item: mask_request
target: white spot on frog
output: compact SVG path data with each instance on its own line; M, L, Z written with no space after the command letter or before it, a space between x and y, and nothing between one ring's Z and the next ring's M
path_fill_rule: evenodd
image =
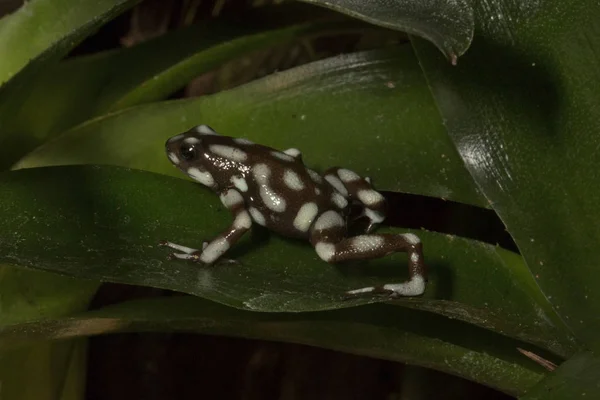
M233 161L240 162L245 162L247 159L247 153L242 150L234 147L223 145L214 144L209 146L209 150L216 155Z
M308 231L309 228L312 223L318 212L318 208L315 202L310 202L303 205L299 210L293 222L294 226L299 230L304 232Z
M284 172L283 178L284 182L288 188L289 188L296 191L302 190L305 186L300 177L293 171L287 168Z

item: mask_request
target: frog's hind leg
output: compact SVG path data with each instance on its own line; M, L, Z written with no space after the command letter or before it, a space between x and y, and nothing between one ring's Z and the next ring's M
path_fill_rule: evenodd
M368 233L373 231L379 223L385 219L385 200L383 196L374 189L369 178L363 178L353 171L343 168L335 167L327 170L324 174L325 180L337 190L341 194L352 201L358 202L364 207L363 212L358 218L365 216L370 221L365 231Z
M417 296L423 294L426 284L426 267L423 261L422 244L419 238L415 235L410 233L404 234L367 234L346 238L346 229L343 218L338 212L330 210L318 217L310 232L310 240L320 258L330 263L336 263L346 261L376 259L397 252L407 252L409 256L408 264L409 278L405 282L397 283L390 283L375 287L366 287L346 292L346 296L351 297L369 294L384 294L392 298L408 296Z

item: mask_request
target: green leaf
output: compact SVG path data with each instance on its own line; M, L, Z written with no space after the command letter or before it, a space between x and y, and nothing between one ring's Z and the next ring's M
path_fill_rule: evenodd
M522 400L558 400L567 399L571 400L600 398L600 359L590 352L583 352L574 356L563 364L551 374L530 390L528 390L526 395L522 397Z
M408 45L398 48L340 56L279 73L232 90L191 100L161 103L138 107L91 121L62 135L31 153L17 164L16 168L50 165L81 164L111 164L148 170L183 177L169 163L164 153L164 140L197 124L206 123L226 135L247 137L257 142L279 148L300 147L308 164L323 170L334 165L345 165L363 175L371 176L378 188L432 196L483 206L488 204L478 193L445 131L413 53Z
M61 57L81 40L100 26L140 0L97 0L93 1L79 0L37 0L35 1L26 1L21 8L12 14L0 19L0 54L2 54L2 63L0 63L0 85L8 81L20 71L32 60L42 55L46 58L57 59Z
M451 1L441 0L430 1L410 0L373 0L365 1L343 0L301 0L307 3L323 6L366 21L378 25L393 29L401 30L424 38L432 42L455 64L458 56L466 52L472 40L474 24L473 17L473 9L470 1L466 0Z
M157 287L193 294L231 306L255 311L290 312L321 310L348 307L384 300L380 298L364 298L350 301L342 300L345 290L400 280L406 276L406 254L400 254L361 264L333 266L321 261L308 243L283 238L258 228L246 235L227 255L240 261L241 265L221 265L206 267L179 260L167 261L169 250L156 245L163 238L195 247L219 232L229 223L230 217L214 195L197 184L156 174L113 167L84 166L28 169L0 175L0 187L7 188L0 193L0 263L55 272L81 278ZM572 352L572 345L536 287L519 257L496 247L447 235L420 231L430 271L430 285L425 298L436 300L404 299L396 303L440 313L537 344L556 353L565 355ZM401 232L398 228L386 232Z
M104 23L140 0L100 0L91 2L79 0L38 0L26 2L18 11L0 20L0 53L2 60L0 64L0 127L0 171L9 168L14 162L40 143L40 138L22 131L14 125L14 118L24 112L28 121L35 119L32 115L44 114L43 110L52 109L48 104L52 105L54 100L50 98L42 108L24 110L23 103L33 89L29 83L51 65L66 54L84 38Z
M33 148L59 133L91 118L113 110L162 99L183 86L196 76L214 69L226 62L246 55L251 52L309 37L364 31L364 24L352 21L318 22L299 24L278 29L267 29L264 23L265 16L261 14L262 18L252 19L243 26L231 26L221 21L201 24L173 32L133 47L71 59L52 66L42 73L28 80L27 84L0 109L5 137L11 134L19 144L0 150L1 158L0 164L8 166ZM30 118L33 112L37 118Z
M600 350L600 321L596 316L600 314L598 254L600 209L599 163L598 138L600 134L600 110L597 105L600 91L600 37L597 22L600 18L600 4L594 1L569 2L545 0L537 2L519 1L507 5L502 1L479 2L476 12L478 33L472 47L458 68L447 68L440 57L429 49L426 42L415 40L415 46L450 135L471 174L506 225L546 296L575 335L593 349Z
M124 331L181 331L264 339L299 343L424 366L467 378L515 395L521 394L548 373L516 350L523 344L490 332L433 314L385 305L375 305L326 312L293 314L245 312L197 298L187 297L169 298L132 301L73 317L50 321L42 321L0 329L1 343L22 344L40 337L59 339Z

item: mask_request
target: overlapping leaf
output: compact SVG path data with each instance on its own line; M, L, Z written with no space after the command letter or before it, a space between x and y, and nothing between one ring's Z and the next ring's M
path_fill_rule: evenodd
M409 0L365 0L361 1L345 0L302 0L308 3L320 5L378 25L400 30L422 37L431 41L455 64L458 56L462 55L468 48L472 39L474 25L472 3L465 0L451 1L439 0L431 1Z
M563 364L550 375L534 387L527 391L526 395L521 398L524 400L551 400L574 399L587 399L600 397L600 361L592 352L583 352L574 356Z
M5 345L25 344L40 337L48 337L60 339L125 331L181 331L265 339L300 343L329 348L347 352L420 365L468 378L514 395L521 394L548 373L516 350L524 344L466 324L432 314L384 305L377 305L325 312L293 314L245 312L194 297L142 300L124 303L70 318L0 328L0 335Z
M505 223L534 274L537 282L563 319L577 337L595 349L600 349L599 328L600 299L597 294L600 283L597 244L600 240L600 230L595 222L600 219L599 162L600 110L597 105L600 88L600 38L597 21L600 17L600 5L592 0L575 3L546 0L537 2L515 2L489 1L477 7L478 34L469 53L463 58L460 68L445 68L440 57L430 50L427 43L415 42L419 56L450 135L474 179Z
M99 0L91 2L83 0L37 0L24 3L22 7L12 14L0 19L0 52L2 59L0 66L0 85L11 79L29 63L36 58L42 55L47 59L58 59L82 39L95 29L103 24L140 0Z
M255 19L243 26L231 23L218 22L199 24L166 35L131 48L112 51L72 59L50 66L42 73L17 77L10 87L0 94L0 120L4 145L0 150L0 167L8 167L20 157L55 135L80 123L109 111L164 98L198 75L214 69L224 63L256 51L287 43L301 38L355 32L365 29L365 24L353 21L308 22L285 26L280 20L276 25L284 28L270 28L259 22L273 13L264 12L251 14Z
M234 307L257 311L310 311L348 307L384 299L368 298L349 301L342 299L345 290L399 280L405 275L406 258L404 254L351 266L332 266L322 262L307 243L286 239L257 230L243 238L228 254L242 264L204 267L178 260L167 261L168 250L157 246L161 238L194 246L218 233L231 219L213 194L190 182L161 175L112 167L70 167L29 169L3 174L0 186L11 189L0 192L0 229L3 233L0 245L0 263L51 271L81 278L167 288L200 296ZM518 256L492 246L441 234L418 232L424 243L431 274L431 282L426 297L437 301L407 299L402 301L408 305L444 314L535 343L559 354L569 354L569 344L544 300L539 297L528 273ZM463 304L445 303L439 300L455 301Z
M278 148L298 147L304 152L306 163L324 169L337 164L345 165L364 175L371 176L378 188L433 196L483 206L487 204L478 193L451 143L447 137L413 54L408 46L381 51L358 53L317 62L270 76L233 90L192 100L158 103L110 115L80 126L34 151L17 164L17 168L48 165L83 164L108 164L126 166L182 177L169 163L164 154L164 143L167 138L200 123L206 123L226 135L247 137L258 142Z
M234 90L203 98L143 106L93 121L65 134L34 152L19 163L18 167L64 164L112 164L183 176L171 166L164 154L163 143L168 137L199 123L207 123L228 134L243 136L281 148L297 146L303 149L305 162L323 168L342 163L366 175L371 175L379 187L443 197L476 204L482 203L446 137L421 76L409 49L405 48L370 52L328 60L281 73ZM529 273L517 257L500 249L433 234L428 245L428 262L439 265L433 271L437 299L459 301L465 305L426 302L418 306L540 344L560 354L568 354L572 344L548 309ZM275 294L258 284L255 291L236 299L224 299L236 291L239 270L232 269L231 276L221 279L223 287L212 293L213 299L240 307L274 310L296 310L321 309L341 306L336 291L324 290L327 296L316 300L288 287L289 298L281 298L281 285L273 283ZM324 276L320 265L310 272L308 267L317 257L311 251L286 246L276 238L281 247L275 253L247 252L258 263L269 260L270 265L245 272L258 281L267 279L273 267L275 275L270 281L287 280L277 276L282 260L299 250L309 258L293 257L298 262L293 269L311 280ZM213 235L225 225L217 204L197 211L198 216L206 220L216 216L214 225L205 224L202 235ZM205 292L194 292L193 279L186 277L180 290L211 296ZM345 290L335 284L337 278L335 274L328 278L338 292ZM172 288L157 278L151 284ZM200 201L200 192L189 196ZM370 154L379 153L375 164ZM363 286L366 282L355 282L355 286ZM416 181L413 176L428 176ZM455 257L453 263L443 259ZM327 136L317 135L326 130Z

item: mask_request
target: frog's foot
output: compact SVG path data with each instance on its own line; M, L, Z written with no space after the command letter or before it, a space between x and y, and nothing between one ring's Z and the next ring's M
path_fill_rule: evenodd
M181 253L171 252L167 257L168 260L178 259L187 260L197 263L201 262L200 258L202 254L202 251L206 248L209 243L208 241L204 241L202 245L202 250L201 250L181 245L165 240L159 242L159 246L172 248L172 249L180 251ZM232 259L227 259L221 258L211 264L241 264L237 261Z
M345 292L344 299L351 299L369 296L382 296L391 299L396 299L404 297L411 297L423 295L425 288L425 280L422 276L415 275L408 281L401 283L391 283L379 286L366 287Z
M384 290L382 286L373 286L371 287L366 287L358 289L346 291L344 294L343 299L346 300L356 299L357 298L372 297L376 296L381 297L381 296L386 297L393 298L394 291L388 290Z
M165 240L159 242L159 246L168 247L181 252L179 253L173 252L168 255L167 259L171 260L176 259L190 260L194 262L199 262L202 251L197 249L181 245ZM204 243L202 247L205 247Z

